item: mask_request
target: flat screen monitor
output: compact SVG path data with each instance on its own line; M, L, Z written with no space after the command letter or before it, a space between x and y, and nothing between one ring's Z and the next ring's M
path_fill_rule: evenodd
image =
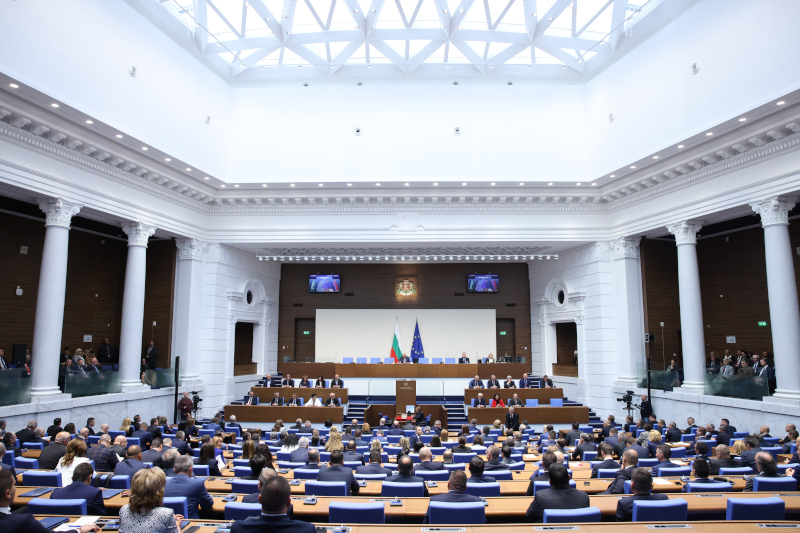
M341 288L340 281L340 276L336 274L332 274L328 275L309 275L309 292L314 293L339 293Z
M468 292L489 292L494 293L499 292L499 276L495 274L470 274L468 277Z

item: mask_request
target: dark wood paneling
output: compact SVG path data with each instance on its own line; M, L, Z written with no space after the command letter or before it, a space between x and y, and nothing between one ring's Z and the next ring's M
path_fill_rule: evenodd
M503 357L507 354L512 357L515 353L515 348L516 344L515 339L515 320L512 318L506 318L504 319L496 319L496 340L497 352L495 355L499 357ZM501 330L505 332L505 336L500 334Z
M655 334L655 342L648 345L652 351L654 369L664 370L662 350L668 366L670 358L675 358L679 367L683 368L683 361L680 337L680 312L678 290L677 252L675 242L643 239L640 245L644 302L646 307L646 315L645 332ZM663 340L660 322L664 322Z
M577 348L577 325L573 322L556 323L556 332L557 364L562 365L573 365L574 359L574 352Z
M496 319L510 319L514 321L515 350L506 350L513 355L530 356L530 295L527 264L521 264L388 264L382 265L344 264L312 264L292 265L283 264L281 274L280 297L280 320L278 337L280 370L284 355L293 356L297 353L295 329L297 318L314 319L318 308L327 309L496 309ZM341 275L342 293L313 294L308 292L308 275L318 273L336 273ZM467 293L467 275L475 272L500 274L501 290L497 293ZM418 293L412 297L399 298L394 295L394 285L397 278L416 277L418 282Z
M253 354L253 340L254 324L247 322L236 322L235 327L234 354L234 376L251 374L255 371L257 364L252 362Z
M118 354L118 348L125 269L127 257L127 242L74 229L69 234L69 243L63 329L61 347L68 346L73 352L77 348L96 348L107 336ZM6 360L10 361L12 344L26 344L32 349L36 302L45 231L44 222L0 212L0 270L3 274L0 285L0 348L5 349ZM149 341L152 321L157 320L156 339L159 350L159 366L168 366L172 315L172 299L174 279L174 242L153 242L149 248L143 343ZM93 342L83 343L84 334L93 334ZM21 297L14 296L17 285L24 289ZM27 254L20 254L19 246L28 246ZM165 251L161 246L168 246L170 251Z
M311 362L315 361L315 318L295 318L295 362ZM304 334L307 330L308 334Z

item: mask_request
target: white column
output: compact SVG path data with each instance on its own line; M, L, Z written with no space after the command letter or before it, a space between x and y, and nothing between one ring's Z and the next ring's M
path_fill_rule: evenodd
M760 214L764 231L768 294L777 386L774 397L800 400L800 314L791 245L788 228L788 213L795 205L794 199L776 197L759 203L750 204L754 211Z
M696 245L696 234L702 226L702 221L684 221L676 224L667 226L668 231L675 236L678 253L678 269L681 334L683 351L684 381L681 389L702 392L704 388L705 360L705 348L700 284Z
M609 242L609 250L613 262L612 266L614 313L614 324L616 345L617 383L621 386L632 387L637 385L637 364L644 365L645 359L643 302L641 286L641 275L639 246L640 238L625 237Z
M39 206L46 215L46 228L39 280L35 318L33 347L31 396L33 401L37 401L41 398L61 394L58 383L64 312L67 269L69 233L71 218L79 212L83 205L56 198L39 200Z
M203 384L198 371L201 363L201 339L203 330L202 325L203 318L202 307L203 260L207 249L207 244L197 239L176 239L178 251L176 271L176 302L173 333L174 354L181 357L180 377L182 391Z
M125 275L121 322L120 347L120 367L122 392L128 392L146 387L141 382L140 375L145 294L146 268L146 253L148 240L154 233L156 228L139 222L133 222L122 226L123 231L128 235L128 251Z

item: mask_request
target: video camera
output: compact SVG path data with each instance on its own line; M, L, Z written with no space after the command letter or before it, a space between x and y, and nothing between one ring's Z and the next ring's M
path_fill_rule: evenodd
M628 390L622 398L617 398L617 401L625 403L625 408L628 412L629 416L634 409L635 408L640 408L640 404L634 404L633 399L635 392Z
M203 399L199 397L199 391L190 391L193 396L192 399L193 407L192 405L192 410L194 414L195 419L197 415L197 411L199 410L199 404L202 400Z

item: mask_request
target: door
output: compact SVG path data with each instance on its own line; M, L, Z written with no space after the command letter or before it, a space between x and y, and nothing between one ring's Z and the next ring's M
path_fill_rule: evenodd
M295 318L295 362L313 362L315 359L315 318Z

